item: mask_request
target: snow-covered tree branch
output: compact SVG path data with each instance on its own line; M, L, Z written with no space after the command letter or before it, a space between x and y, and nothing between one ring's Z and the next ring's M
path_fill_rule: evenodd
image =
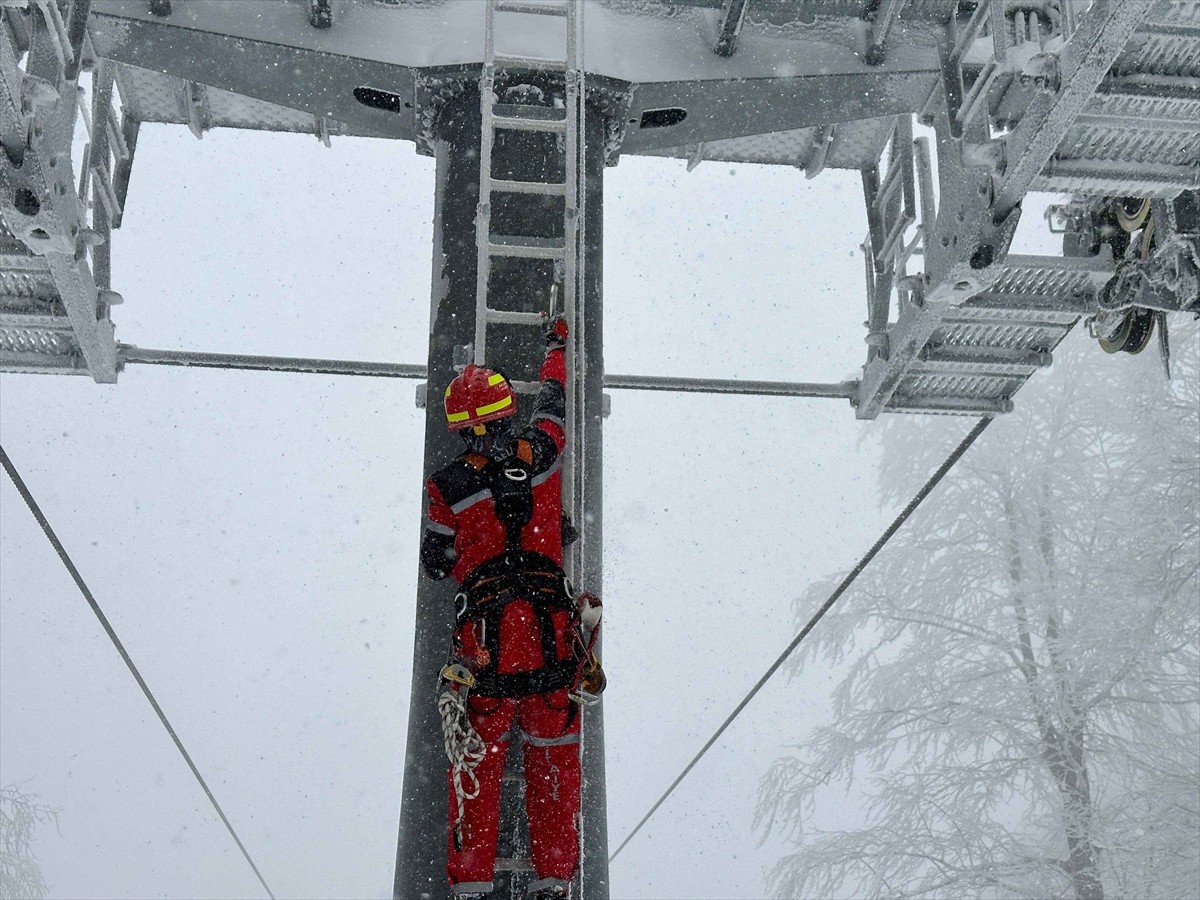
M777 896L1029 897L1194 896L1200 868L1200 328L1175 330L1174 381L1166 383L1155 358L1107 358L1079 334L1060 346L1052 373L1025 389L1014 413L995 423L802 646L790 666L794 678L835 665L843 675L835 690L835 719L774 765L760 787L758 827L784 835L797 847L774 868L770 887ZM881 492L890 503L905 500L964 429L962 421L903 420L884 423ZM862 822L830 828L830 805L847 806L840 793L854 797ZM829 593L828 581L803 596L796 613L804 619Z
M37 796L26 793L17 785L0 787L0 899L5 900L36 900L47 895L48 887L32 851L32 840L38 825L56 821L57 811L38 802Z

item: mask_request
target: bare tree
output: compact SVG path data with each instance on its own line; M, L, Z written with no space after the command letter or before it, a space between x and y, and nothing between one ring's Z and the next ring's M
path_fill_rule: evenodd
M1200 342L1193 327L1176 336L1175 381L1167 385L1155 360L1106 359L1081 338L1062 347L1050 377L1023 390L1017 411L994 425L803 646L791 672L837 662L848 671L836 689L836 721L772 767L761 786L757 826L785 833L798 847L773 869L770 888L780 897L822 896L1167 897L1194 897L1200 870ZM884 424L883 493L893 501L910 492L936 461L930 446L949 445L963 424L903 421ZM821 830L810 823L841 789L856 799L862 823ZM807 616L829 591L821 584L804 596L798 614Z
M0 787L0 900L35 900L47 896L48 888L40 867L33 855L31 847L34 834L38 825L57 821L57 811L38 802L38 796L24 793L18 785Z

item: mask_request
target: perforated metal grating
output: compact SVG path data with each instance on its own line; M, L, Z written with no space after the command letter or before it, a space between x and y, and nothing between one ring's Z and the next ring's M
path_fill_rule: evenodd
M0 351L19 353L35 353L59 356L77 355L80 350L71 333L49 328L19 327L6 324L0 326Z
M899 412L981 413L1005 410L1010 399L1041 366L1036 354L1051 351L1061 342L1112 272L1112 261L1102 258L1072 259L1012 256L1001 263L999 276L988 290L949 310L932 332L919 357L905 372L886 408ZM933 366L923 360L939 351L957 351L949 365ZM932 371L941 367L950 371Z

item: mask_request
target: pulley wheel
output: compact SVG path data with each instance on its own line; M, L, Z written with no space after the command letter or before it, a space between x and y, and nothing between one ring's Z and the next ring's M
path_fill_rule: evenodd
M1151 211L1151 204L1149 198L1125 198L1121 200L1114 201L1114 211L1117 222L1126 233L1132 233L1144 224Z
M1151 310L1135 307L1127 310L1121 324L1111 337L1098 339L1103 350L1108 353L1126 352L1132 354L1140 353L1148 344L1153 332L1155 313Z
M1146 226L1143 232L1142 238L1139 244L1139 251L1142 259L1149 259L1156 245L1154 222L1150 221Z

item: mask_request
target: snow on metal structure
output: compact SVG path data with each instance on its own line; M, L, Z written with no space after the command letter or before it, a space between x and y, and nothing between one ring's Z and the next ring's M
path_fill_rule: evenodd
M989 0L592 0L585 49L593 102L604 102L607 162L632 154L798 166L811 178L827 167L861 170L868 215L868 356L854 404L861 418L889 411L983 412L1004 409L1033 368L998 379L967 355L931 374L926 357L944 343L970 345L986 361L991 345L937 323L1001 278L1021 199L1028 190L1069 192L1100 198L1145 197L1155 200L1160 245L1167 243L1165 201L1200 185L1200 5L1190 0ZM141 122L182 123L199 136L215 126L311 133L327 143L340 134L409 140L430 154L433 123L458 84L478 76L485 38L482 5L472 0L278 0L249 7L233 0L4 0L2 41L4 166L0 216L0 367L7 371L86 372L98 381L114 381L124 361L109 318L108 232L118 226ZM81 151L79 190L67 189L79 70L93 73L90 122L102 123ZM1044 302L1060 279L1056 261L1043 261L1027 292L990 298L996 322ZM534 56L553 39L550 17L528 17L515 51ZM1097 291L1115 272L1098 257L1076 303L1080 314L1095 314ZM940 204L934 201L929 147L910 136L913 115L936 130ZM1056 336L1042 331L1029 351L1052 351Z
M847 397L862 419L888 412L1001 413L1075 322L1086 315L1107 348L1140 349L1148 332L1137 316L1196 309L1200 298L1200 1L1171 0L588 0L585 43L588 174L580 171L599 213L602 168L627 154L793 166L810 178L831 167L861 172L866 210L867 357L860 380L836 385L746 385L753 392ZM433 299L472 323L461 335L444 315L432 322L429 365L395 368L317 360L243 360L257 367L445 378L452 369L451 343L471 344L478 269L475 228L485 45L485 3L466 0L0 0L0 371L81 373L112 383L125 363L186 361L116 342L111 315L110 244L124 209L141 123L186 125L198 138L213 127L311 133L326 144L342 135L413 141L419 152L439 158L439 232L433 236L450 275ZM565 78L535 61L563 40L552 16L532 15L508 37L496 89L566 90ZM1063 257L1018 256L1007 252L1028 191L1074 193L1051 223L1065 232ZM602 366L598 217L580 293L589 345L578 401L600 425ZM419 597L418 666L443 637L438 596ZM736 391L728 382L615 378L614 386ZM425 468L448 448L430 413ZM549 222L548 196L533 192L529 216ZM594 440L580 469L598 470L600 441ZM597 515L599 482L581 507ZM215 356L193 353L190 364L221 364ZM550 0L511 0L534 12ZM914 135L914 121L933 130L934 140ZM582 554L598 569L598 542Z
M1200 5L1189 0L1124 3L1102 0L593 0L584 52L595 98L604 96L608 162L629 153L798 166L812 177L828 166L862 171L868 214L868 358L854 403L861 418L887 410L995 411L1004 408L1033 368L999 377L966 354L932 374L926 358L943 344L972 346L983 361L992 358L977 334L938 327L946 312L982 294L1001 278L1021 198L1030 190L1166 200L1200 187ZM411 140L429 154L433 123L458 82L475 77L482 61L484 18L474 0L279 0L248 7L233 0L6 0L3 13L4 171L0 241L0 367L8 371L86 372L97 380L113 381L123 363L108 309L121 298L108 285L108 233L119 221L141 122L186 124L198 137L214 126L311 132L325 142L340 134ZM80 69L90 69L94 81L89 122L102 123L83 150L78 191L66 190ZM1060 279L1055 261L1044 260L1024 293L990 297L995 322L1043 303ZM940 206L934 201L929 149L910 137L913 115L936 129ZM1095 296L1114 270L1098 257L1076 302L1080 314L1096 313ZM550 21L524 25L517 51L534 57L553 37ZM1047 353L1058 341L1043 330L1028 349Z

